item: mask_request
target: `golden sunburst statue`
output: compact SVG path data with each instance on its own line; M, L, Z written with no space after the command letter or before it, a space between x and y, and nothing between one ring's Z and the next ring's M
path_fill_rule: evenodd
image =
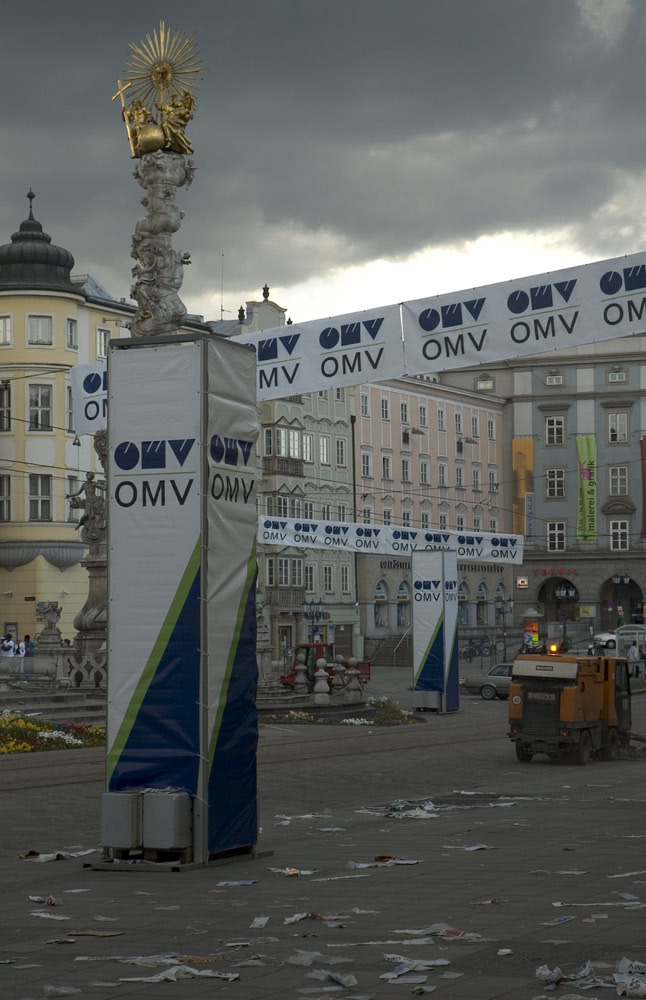
M124 80L118 80L119 88L113 99L120 97L132 155L140 156L158 149L191 154L193 150L184 133L185 127L193 117L195 98L193 91L200 76L208 68L200 64L194 41L196 36L168 30L162 20L158 29L138 43L129 43L131 53ZM123 94L127 91L134 99L127 107Z

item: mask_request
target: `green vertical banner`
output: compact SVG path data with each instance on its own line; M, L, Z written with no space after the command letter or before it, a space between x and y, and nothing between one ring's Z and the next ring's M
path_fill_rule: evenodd
M581 435L576 438L578 461L578 494L577 517L577 540L597 540L597 456L596 437L592 435Z

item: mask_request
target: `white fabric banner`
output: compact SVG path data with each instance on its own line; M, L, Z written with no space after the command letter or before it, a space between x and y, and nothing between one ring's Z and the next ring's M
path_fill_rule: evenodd
M72 393L74 428L77 435L89 434L107 428L107 362L95 362L73 366L70 372L70 380Z
M514 534L468 533L449 531L426 531L390 525L375 525L317 520L306 521L288 518L276 518L258 515L258 542L265 544L323 549L337 549L378 554L409 554L414 552L439 550L456 552L459 559L484 562L521 564L523 560L523 536Z
M551 272L407 302L402 307L406 373L410 375L451 370L546 352L646 331L646 252Z
M385 380L403 372L403 346L399 304L281 327L261 332L239 335L234 340L254 347L257 357L257 400L286 397L326 389Z
M457 640L458 583L457 578L457 556L455 552L431 552L419 551L414 553L412 563L413 613L413 703L416 708L437 708L449 711L457 710L459 706L459 676Z

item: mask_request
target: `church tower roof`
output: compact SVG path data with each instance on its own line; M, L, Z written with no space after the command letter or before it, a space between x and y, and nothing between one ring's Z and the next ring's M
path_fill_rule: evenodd
M45 233L41 224L34 218L32 201L35 196L31 189L27 195L30 205L28 218L21 223L18 231L12 234L10 243L0 247L0 289L35 290L53 290L67 292L79 292L71 283L71 271L74 265L74 259L69 251L52 243L49 234Z

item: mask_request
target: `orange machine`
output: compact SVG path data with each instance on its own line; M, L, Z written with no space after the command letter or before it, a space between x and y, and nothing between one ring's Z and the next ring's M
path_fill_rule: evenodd
M536 753L573 760L581 764L587 763L595 750L603 760L616 760L619 747L630 743L631 714L630 691L627 662L623 659L569 655L527 655L519 655L514 663L509 695L509 737L514 742L518 759L522 762L530 762Z

